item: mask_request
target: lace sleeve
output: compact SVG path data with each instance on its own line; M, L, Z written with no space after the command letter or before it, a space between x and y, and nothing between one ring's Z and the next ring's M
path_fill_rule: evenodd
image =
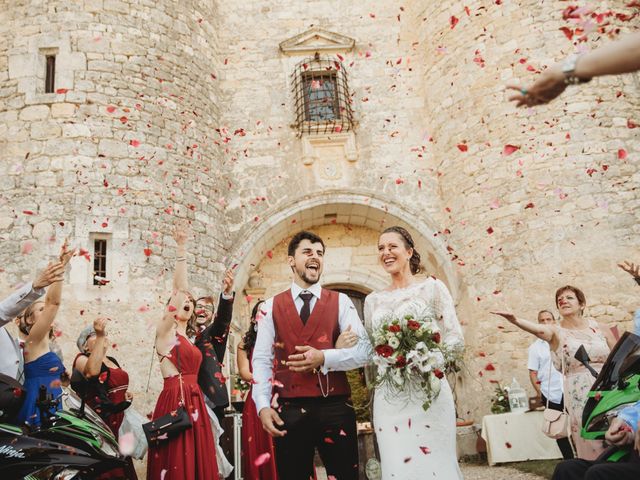
M462 352L464 345L464 340L461 327L456 314L453 300L447 288L441 280L435 280L434 289L434 308L438 318L443 338L443 343L452 350L458 352Z
M372 300L371 293L365 297L363 312L364 319L363 323L368 334L371 335L372 331Z

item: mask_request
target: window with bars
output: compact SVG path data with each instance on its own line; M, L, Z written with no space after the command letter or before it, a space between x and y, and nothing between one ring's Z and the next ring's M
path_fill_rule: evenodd
M96 238L94 241L94 247L93 270L94 270L93 281L93 285L104 285L107 278L107 239L101 238Z
M45 60L46 67L45 76L45 93L55 93L55 79L56 55L46 55Z
M329 58L323 58L317 55L307 59L297 65L292 75L293 91L295 98L295 113L296 117L294 127L298 129L298 134L325 134L345 132L353 129L354 123L346 70L340 61Z
M335 72L320 73L314 72L304 72L303 77L304 100L305 110L305 121L321 122L339 119L340 115Z

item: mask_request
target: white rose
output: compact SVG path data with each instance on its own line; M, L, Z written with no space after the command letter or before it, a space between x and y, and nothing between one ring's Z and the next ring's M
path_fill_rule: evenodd
M394 350L398 348L400 344L400 343L399 339L395 336L394 336L390 338L389 337L388 343Z

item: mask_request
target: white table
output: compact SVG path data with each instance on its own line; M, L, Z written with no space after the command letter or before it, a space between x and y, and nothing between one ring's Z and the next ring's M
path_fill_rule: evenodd
M543 423L543 412L539 411L533 412L496 414L483 417L481 437L485 440L487 448L487 456L489 465L500 463L533 460L541 460L563 458L555 440L546 437L541 431Z

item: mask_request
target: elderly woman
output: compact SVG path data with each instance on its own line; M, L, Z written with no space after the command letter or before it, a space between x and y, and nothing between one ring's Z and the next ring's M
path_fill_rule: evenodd
M549 343L554 365L563 374L565 407L570 417L571 438L577 451L577 457L586 460L594 460L604 449L601 441L583 439L580 435L583 409L587 399L587 394L594 380L592 375L574 356L580 345L584 346L591 360L591 365L596 371L600 370L616 341L610 329L599 324L594 320L584 316L586 301L584 293L574 286L566 285L556 290L555 301L562 320L556 325L551 324L547 325L539 324L516 318L511 312L491 312L503 317L511 323Z
M74 360L73 368L81 373L89 382L87 392L83 395L88 405L96 411L105 421L117 437L124 415L124 411L129 405L134 396L128 391L129 377L127 372L121 368L115 358L106 355L108 347L108 340L106 334L106 327L107 319L99 318L94 321L92 326L86 327L79 335L76 343L80 352Z
M80 391L76 392L83 397L88 405L103 418L117 438L124 416L124 411L131 403L133 396L128 390L129 384L129 377L127 372L121 368L115 358L106 355L109 343L106 333L107 318L97 318L92 325L84 328L78 337L76 344L80 352L74 360L73 369L81 373L86 382L82 387L76 382L72 382L73 388ZM131 459L125 469L117 469L101 475L98 480L121 478L133 479L137 478Z

